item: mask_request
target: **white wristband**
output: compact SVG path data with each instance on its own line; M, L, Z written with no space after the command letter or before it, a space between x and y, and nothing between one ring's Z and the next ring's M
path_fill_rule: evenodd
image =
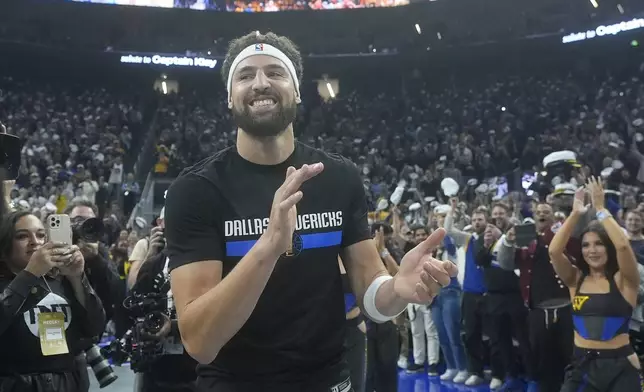
M397 317L399 315L390 316L386 316L379 312L376 306L376 295L379 288L386 282L394 278L390 277L392 276L386 275L376 277L367 289L364 295L363 302L364 309L368 317L377 322L382 323L389 321ZM400 312L404 311L404 309Z
M596 212L596 219L600 222L601 222L610 217L612 217L611 213L608 211L604 209Z

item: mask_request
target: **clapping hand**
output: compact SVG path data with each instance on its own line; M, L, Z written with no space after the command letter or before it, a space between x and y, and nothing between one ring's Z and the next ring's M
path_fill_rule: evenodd
M457 276L458 270L455 264L449 261L444 262L436 259L431 256L432 252L442 243L446 233L444 229L437 229L428 238L416 246L403 257L398 274L394 278L394 290L400 298L411 303L424 304L429 304L439 292L442 287L446 286L450 283L451 277Z
M587 187L588 191L590 195L591 202L596 211L600 211L605 209L605 195L603 187L600 180L593 176L588 180Z
M586 213L588 209L588 207L585 203L586 190L584 187L580 187L575 193L575 195L573 204L573 208L572 213L582 214Z
M303 193L299 190L303 183L323 172L324 166L321 162L309 165L305 164L299 170L292 167L288 167L285 181L275 193L268 226L265 235L270 246L274 248L277 257L283 254L292 246L293 236L296 225L297 213L296 204L302 199Z
M384 229L382 226L376 231L375 235L374 240L376 247L380 255L386 248L385 241Z

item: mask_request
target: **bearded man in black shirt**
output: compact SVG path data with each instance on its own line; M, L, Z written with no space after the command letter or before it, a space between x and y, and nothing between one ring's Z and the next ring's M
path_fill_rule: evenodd
M204 391L233 392L277 391L284 392L346 392L352 390L343 354L345 328L344 295L337 260L341 255L357 300L365 315L379 323L394 319L411 302L427 304L457 272L455 265L430 258L432 249L442 241L445 231L440 229L405 256L395 277L388 275L372 240L367 222L367 205L361 178L355 165L341 156L323 152L295 141L292 125L300 99L301 57L291 40L270 33L263 35L256 32L232 41L221 71L229 93L228 104L238 128L236 146L224 150L185 170L169 189L166 201L166 235L170 260L171 281L182 341L188 353L203 365L197 367L199 389Z

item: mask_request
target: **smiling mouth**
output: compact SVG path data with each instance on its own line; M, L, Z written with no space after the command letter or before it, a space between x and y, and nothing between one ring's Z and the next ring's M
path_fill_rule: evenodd
M267 108L272 107L276 105L276 100L272 98L266 98L264 99L260 99L251 101L249 106L253 107L254 108Z

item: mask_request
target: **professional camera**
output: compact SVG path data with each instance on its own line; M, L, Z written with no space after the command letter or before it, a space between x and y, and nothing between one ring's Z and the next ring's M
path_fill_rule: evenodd
M72 219L72 223L73 243L76 244L80 240L81 240L87 243L94 243L99 242L104 232L104 226L102 222L99 218L85 218L80 216Z
M144 293L135 292L125 300L123 305L129 316L134 321L134 325L119 341L115 341L106 349L106 353L116 364L122 364L129 356L131 369L135 372L146 372L154 361L164 354L163 339L152 337L159 332L168 319L176 316L167 310L169 282L160 276L155 279L154 292Z
M92 368L93 371L101 389L108 386L118 379L118 377L108 362L102 354L100 348L94 345L85 351L88 365Z

